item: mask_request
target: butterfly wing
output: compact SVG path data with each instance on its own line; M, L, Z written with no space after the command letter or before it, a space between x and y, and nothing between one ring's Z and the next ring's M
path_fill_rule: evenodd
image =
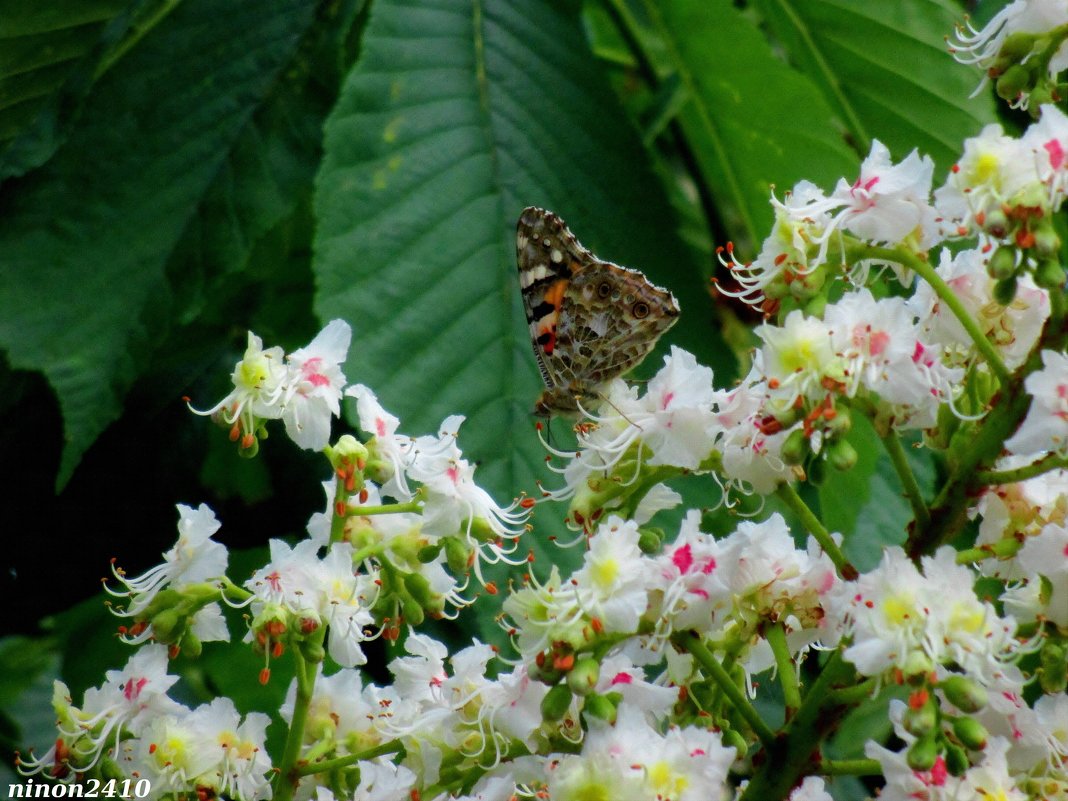
M522 212L517 228L517 251L521 290L535 355L547 389L535 408L538 414L572 413L578 410L577 398L597 396L599 386L633 368L647 355L661 335L676 322L680 309L671 293L650 283L643 274L598 259L580 244L557 214L533 207Z
M531 206L521 214L517 226L517 261L521 291L533 348L544 383L549 390L567 386L574 376L558 355L556 347L561 314L570 281L573 275L595 261L592 255L582 247L561 219L551 212Z

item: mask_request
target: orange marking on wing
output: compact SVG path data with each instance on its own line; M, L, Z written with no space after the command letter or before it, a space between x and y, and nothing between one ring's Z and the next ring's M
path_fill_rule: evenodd
M560 279L553 283L544 294L544 301L552 305L558 310L562 303L563 297L569 282L567 279Z

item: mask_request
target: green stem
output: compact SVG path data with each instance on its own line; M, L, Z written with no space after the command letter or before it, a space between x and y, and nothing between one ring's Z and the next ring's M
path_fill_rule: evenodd
M1032 464L1009 470L989 470L979 471L976 475L976 479L979 483L987 485L995 485L1008 484L1026 480L1054 470L1068 468L1068 458L1056 453L1051 453Z
M813 762L817 759L819 745L838 724L847 707L834 701L833 687L843 681L852 681L855 674L853 666L843 660L840 653L836 650L826 662L805 697L797 713L786 725L755 772L739 801L767 801L771 799L786 799L802 774L813 772Z
M345 486L345 479L338 476L335 480L335 502L331 511L330 535L329 540L330 543L337 543L343 541L345 529L346 515L338 514L337 509L339 503L345 504L346 512L348 509L347 503L349 494Z
M374 506L349 506L346 511L346 516L365 516L385 514L394 514L410 512L419 512L422 508L422 503L418 500L414 500L406 503L389 504Z
M974 318L965 308L957 296L930 264L904 248L892 248L864 246L849 249L850 255L859 258L875 258L899 263L917 273L932 287L942 302L949 308L971 338L977 349L981 353L1002 386L1007 385L1011 379L1011 375L996 348L981 330Z
M315 679L315 673L308 670L314 667L306 661L298 648L291 648L290 652L295 660L296 692L294 707L281 762L279 766L278 783L274 797L274 801L290 801L299 781L300 775L296 768L304 738L304 729L312 698Z
M882 771L880 763L873 759L850 759L848 760L822 760L819 769L819 773L825 775L881 775Z
M673 641L693 656L701 666L706 671L765 746L769 747L775 742L775 734L759 714L712 653L703 642L699 633L692 631L673 636Z
M784 695L787 720L791 717L801 705L800 689L797 679L796 669L790 654L784 626L779 622L767 628L764 633L771 648L776 662L778 676Z
M863 681L855 685L838 689L831 691L830 696L835 702L845 704L854 704L865 700L871 697L878 686L878 678L874 677Z
M1012 538L1005 538L992 543L958 551L955 558L956 564L970 564L990 558L1006 559L1014 556L1023 546L1022 541Z
M788 483L784 483L777 489L777 494L796 515L800 518L802 523L832 561L841 576L847 580L853 580L859 575L857 570L846 558L827 530L792 486Z
M895 431L891 430L884 436L880 437L902 484L911 506L916 520L920 525L926 527L930 522L930 514L918 483L907 459L905 451Z
M296 767L293 772L299 777L336 770L352 766L361 761L366 761L386 754L401 754L404 749L399 740L391 740L360 752L317 762L311 762Z

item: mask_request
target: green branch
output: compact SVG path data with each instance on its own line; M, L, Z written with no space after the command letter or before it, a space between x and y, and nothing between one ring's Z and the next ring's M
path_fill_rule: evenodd
M832 561L841 577L847 580L853 580L859 575L857 570L846 558L827 530L792 486L788 483L784 483L777 489L777 494L796 515L800 518L802 523Z
M306 661L298 648L291 648L290 652L295 660L295 673L297 685L293 712L281 761L279 766L278 783L274 797L274 801L290 801L299 782L300 774L296 768L304 738L304 729L312 698L315 679L315 667Z
M684 650L691 654L717 685L739 714L743 717L766 748L771 747L775 740L776 735L762 718L739 687L734 682L731 677L704 643L699 633L692 631L678 634L671 640Z
M867 246L857 246L847 248L850 257L859 259L872 258L899 263L915 272L932 287L940 300L947 306L964 328L1002 386L1007 385L1011 379L1011 374L1003 362L1000 354L981 329L975 319L967 310L957 296L930 264L904 248L891 248Z
M1017 468L999 471L995 470L989 470L979 471L976 475L977 482L987 485L997 485L1014 483L1032 478L1054 470L1068 468L1068 458L1057 453L1051 453L1031 464Z
M930 524L930 515L921 490L909 463L904 449L895 431L891 430L884 436L880 436L886 450L897 473L913 511L915 519L922 527Z
M295 768L294 773L299 777L332 771L352 766L361 761L365 761L389 754L403 754L404 748L399 740L392 740L356 753L321 761L304 764Z
M786 711L787 720L791 717L801 705L800 690L796 673L796 669L790 654L784 625L780 622L767 628L764 633L771 648L775 659L779 681L783 691Z
M372 506L359 506L349 505L346 511L346 516L366 516L386 514L395 514L411 512L420 512L422 508L422 503L418 500L414 500L406 503L401 503Z
M873 759L851 759L849 760L824 760L820 761L819 773L825 775L882 775L882 769L880 763Z

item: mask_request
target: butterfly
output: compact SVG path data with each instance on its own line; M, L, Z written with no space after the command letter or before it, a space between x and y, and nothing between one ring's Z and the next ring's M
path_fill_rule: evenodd
M546 418L556 415L576 416L583 408L590 409L602 399L601 387L640 363L659 339L678 320L679 308L673 294L652 284L642 273L601 260L583 247L558 215L535 206L523 210L517 225L517 258L519 281L534 351L546 388L535 404L534 414Z

